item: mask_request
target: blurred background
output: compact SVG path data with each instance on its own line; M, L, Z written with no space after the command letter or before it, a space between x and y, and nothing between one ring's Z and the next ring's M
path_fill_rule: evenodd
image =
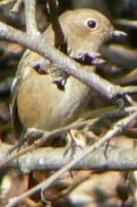
M127 32L128 36L125 40L119 41L115 40L102 48L102 55L106 62L96 68L97 73L104 77L115 84L128 85L136 85L137 83L137 9L137 0L63 0L59 0L59 14L69 9L79 8L84 7L97 9L110 18L115 28ZM16 72L17 66L24 51L23 47L14 43L0 41L0 141L12 144L16 142L12 134L12 127L10 113L10 97L11 99L10 89L12 81ZM103 189L97 189L99 197L103 199L97 204L94 206L109 207L122 206L123 200L128 198L126 189L118 189L116 193L113 188L108 192L111 185L116 186L121 183L122 188L123 187L124 177L115 172L111 174L103 174L102 182L98 175L93 175L98 183L104 187L103 190L107 194L101 194ZM0 20L25 32L25 22L23 5L17 13L11 11L11 10L15 2L11 2L0 6ZM80 205L80 203L75 201L75 192L72 199L67 197L66 201L53 202L52 206L91 206L91 197L95 192L94 184L92 183L89 190L91 194L87 196L87 194L82 197L79 190L78 199L83 198ZM46 1L38 0L37 3L37 20L39 29L42 33L49 24L49 19L46 5ZM90 104L89 108L95 109L103 106L107 106L113 104L103 97L99 98L100 94L94 94L97 98ZM20 173L6 172L6 177L8 173L12 181L16 178L19 182L15 185L19 185L21 178ZM111 197L115 193L119 199L112 202L106 202L106 195ZM5 172L0 172L0 183L5 179ZM128 203L123 206L135 206L132 198ZM110 175L110 185L106 184L105 179L108 179ZM89 177L84 185L89 186ZM125 190L124 199L120 194ZM52 198L52 189L48 195L48 196ZM21 180L21 181L26 183L26 177ZM60 184L60 186L64 186L66 184ZM54 189L54 193L56 194L56 189ZM81 177L85 176L84 172ZM81 187L85 190L85 186ZM24 191L24 187L22 187L22 191ZM90 189L94 189L92 193ZM104 205L100 203L104 201ZM111 183L112 179L114 183ZM105 185L103 182L104 178ZM85 199L87 202L84 203ZM78 195L77 190L76 193Z

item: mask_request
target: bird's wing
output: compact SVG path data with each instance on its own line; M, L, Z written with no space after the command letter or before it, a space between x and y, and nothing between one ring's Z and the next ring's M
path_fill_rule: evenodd
M30 51L27 50L24 54L23 57L22 57L20 62L14 79L12 84L11 91L11 100L10 109L12 120L13 129L14 135L17 140L20 138L23 128L23 127L19 118L17 104L17 100L18 88L22 79L23 67L22 67L24 62L24 58L25 58L29 55Z
M11 96L11 103L10 108L12 120L13 129L14 135L16 139L19 139L23 128L18 115L17 103L17 99L18 87L20 83L20 77L18 77L16 76L14 80L12 85Z

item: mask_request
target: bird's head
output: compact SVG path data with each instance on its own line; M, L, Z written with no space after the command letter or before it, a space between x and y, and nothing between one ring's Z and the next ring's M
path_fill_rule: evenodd
M81 8L83 9L79 9L67 11L60 16L60 20L61 26L65 36L68 46L68 54L73 58L78 60L82 63L86 62L85 59L89 62L91 62L90 58L93 59L97 56L99 55L99 49L105 41L113 37L119 37L127 35L123 32L114 30L114 27L113 27L111 22L110 21L106 16L99 12L95 10L86 8Z
M100 56L99 51L99 49L105 41L109 39L113 36L120 37L118 36L123 36L127 35L123 32L113 30L115 29L110 21L106 16L99 12L95 10L86 8L82 8L78 9L65 11L59 18L61 27L65 37L65 39L67 43L67 51L68 55L79 62L83 64L91 64L94 59L99 56ZM45 37L49 40L49 43L53 45L54 39L54 33L51 26L50 26L45 33Z

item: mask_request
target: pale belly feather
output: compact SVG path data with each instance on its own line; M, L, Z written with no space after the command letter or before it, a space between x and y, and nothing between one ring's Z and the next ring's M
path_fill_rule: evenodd
M52 79L50 75L39 75L35 72L33 72L33 80L31 75L27 77L27 79L22 82L19 88L17 101L18 109L19 116L21 121L26 128L30 127L34 127L40 129L47 130L51 130L65 125L70 123L78 118L83 111L87 104L90 99L90 91L89 87L84 84L79 84L80 82L73 77L69 77L65 86L65 90L59 90L56 85L52 83Z

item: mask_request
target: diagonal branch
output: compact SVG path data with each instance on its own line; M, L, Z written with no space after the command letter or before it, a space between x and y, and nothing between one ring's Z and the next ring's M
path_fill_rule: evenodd
M90 68L89 66L83 66L77 63L73 60L65 55L55 48L54 48L46 43L40 38L42 37L35 36L31 36L25 33L11 27L1 22L0 23L0 38L3 39L16 42L36 52L37 52L44 57L49 59L53 63L57 64L59 69L64 71L71 75L80 80L84 83L98 91L99 93L108 98L111 99L117 96L118 95L123 95L129 93L133 93L137 92L137 88L136 86L132 86L126 87L115 86L108 81L102 78L93 72L93 71L89 72Z

